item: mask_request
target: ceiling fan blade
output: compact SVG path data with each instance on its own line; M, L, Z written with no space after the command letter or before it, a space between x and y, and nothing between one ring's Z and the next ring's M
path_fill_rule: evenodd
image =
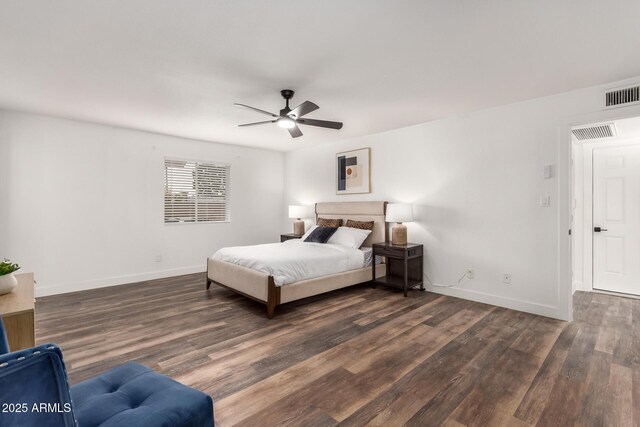
M311 119L300 119L296 121L299 124L308 125L327 128L336 129L340 129L344 126L342 122L337 122L321 120Z
M293 126L295 127L289 128L288 129L288 130L292 138L296 138L302 136L303 134L297 125Z
M273 113L268 112L257 108L242 104L236 103L234 103L234 106L247 108L248 109L264 114L274 117L279 117L279 116Z
M296 107L288 113L289 116L295 119L302 117L307 114L316 110L320 107L319 106L309 101L305 101L305 102Z
M243 124L237 125L240 127L250 126L264 124L277 122L277 120L268 120L270 121L266 121L256 122Z

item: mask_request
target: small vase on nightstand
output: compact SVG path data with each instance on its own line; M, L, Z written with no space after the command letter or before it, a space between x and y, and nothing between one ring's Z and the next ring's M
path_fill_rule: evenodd
M15 288L17 286L18 282L16 278L13 273L0 276L0 295L6 294L12 292Z

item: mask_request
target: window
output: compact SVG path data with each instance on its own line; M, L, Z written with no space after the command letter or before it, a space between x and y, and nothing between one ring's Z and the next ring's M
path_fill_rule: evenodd
M229 222L229 187L230 165L226 164L219 164L169 159L165 159L164 196L164 223L173 223Z

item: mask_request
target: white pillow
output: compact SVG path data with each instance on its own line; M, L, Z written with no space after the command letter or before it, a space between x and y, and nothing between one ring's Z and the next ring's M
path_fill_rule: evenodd
M312 225L304 234L300 239L300 241L304 241L318 226L316 225Z
M359 249L362 244L371 232L371 230L367 230L359 229L348 227L339 227L333 235L329 239L327 243L337 244L349 247L356 249Z

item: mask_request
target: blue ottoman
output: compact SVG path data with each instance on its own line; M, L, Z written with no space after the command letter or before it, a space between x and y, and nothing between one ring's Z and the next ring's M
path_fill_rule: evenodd
M62 352L53 343L15 352L1 353L9 350L3 335L2 323L0 318L0 402L4 405L0 416L0 427L7 427L123 427L214 427L212 399L208 395L179 383L136 363L127 363L96 377L69 388Z
M213 426L213 404L210 396L181 384L163 375L157 373L138 363L129 362L98 376L75 385L71 389L74 410L78 425L82 427L109 427L132 426L175 427L194 427Z

